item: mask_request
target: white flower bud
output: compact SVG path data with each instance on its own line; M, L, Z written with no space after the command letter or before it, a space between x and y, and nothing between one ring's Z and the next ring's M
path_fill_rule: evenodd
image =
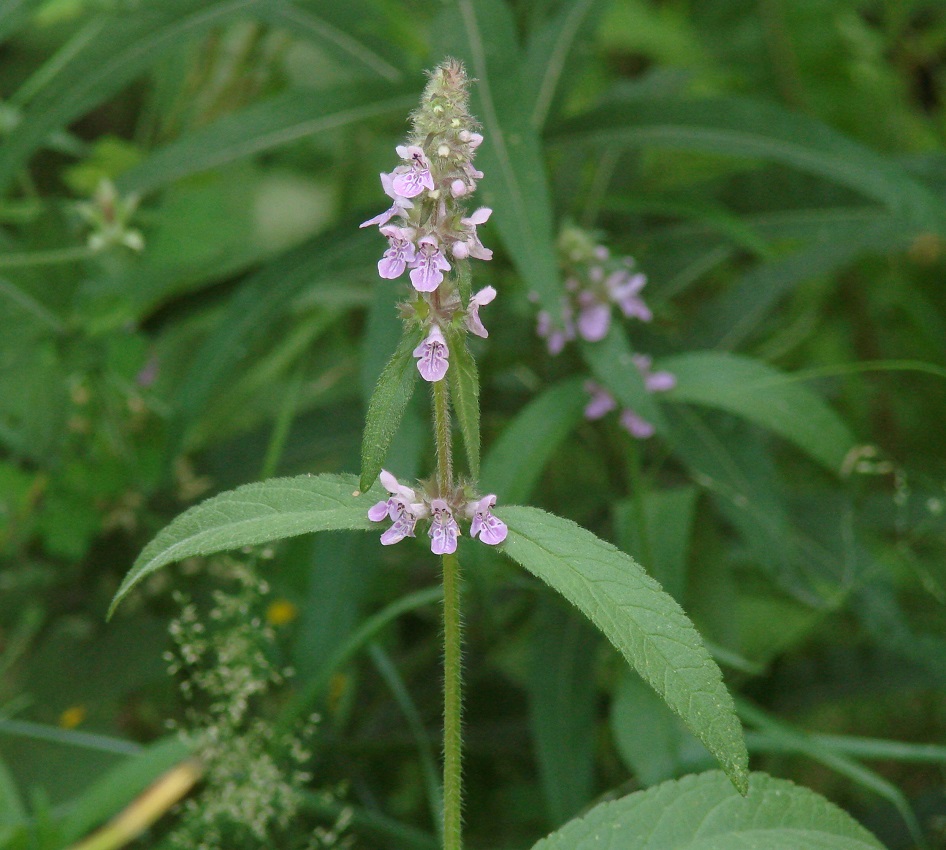
M465 242L457 241L452 244L451 249L451 254L458 259L466 259L469 255L469 247Z
M438 147L437 152L438 156L445 158L450 154L451 148L445 143L443 143Z
M466 194L468 190L467 185L461 179L455 179L450 186L450 190L453 197L458 198Z

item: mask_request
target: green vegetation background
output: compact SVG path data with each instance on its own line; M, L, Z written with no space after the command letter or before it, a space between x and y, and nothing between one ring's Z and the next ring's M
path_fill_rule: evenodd
M484 312L491 338L474 350L481 368L485 487L581 522L652 568L698 624L743 702L754 766L810 786L847 808L891 848L946 847L943 752L875 748L868 759L797 730L925 744L942 743L946 729L946 381L946 6L933 0L662 0L471 2L264 0L4 0L0 12L0 847L26 823L38 847L57 847L56 827L93 783L133 760L132 745L161 739L183 706L163 658L175 587L203 599L217 580L193 563L159 573L106 625L103 615L121 578L150 536L198 498L268 475L356 471L366 398L397 339L399 286L376 277L383 238L356 225L387 206L376 175L393 167L424 72L446 54L486 50L480 86L496 95L495 115L476 99L488 144L506 143L515 174L487 173L482 193L497 211L482 235L497 257L474 271L501 294ZM523 848L606 793L632 790L712 765L581 618L492 553L471 550L466 559L468 826L471 847ZM315 737L312 784L354 807L354 846L434 846L419 727L436 753L439 730L438 614L435 604L410 611L380 633L375 649L336 671ZM633 255L647 274L653 326L627 325L633 347L663 357L698 351L733 352L798 376L757 397L758 375L694 371L692 396L667 405L665 430L637 445L612 422L582 422L584 357L575 350L551 359L536 335L532 291L555 304L554 235L564 221L599 230L613 252ZM409 544L383 551L374 536L336 534L247 555L272 588L258 611L275 629L274 664L295 667L295 679L256 708L264 718L321 674L326 661L374 611L437 581L436 562ZM431 472L423 398L416 398L388 464L402 479ZM844 421L852 450L844 454L789 401L800 381ZM312 804L297 825L300 835L338 810ZM86 207L106 179L117 187L119 205ZM161 846L170 817L138 846ZM121 203L141 198L125 222Z

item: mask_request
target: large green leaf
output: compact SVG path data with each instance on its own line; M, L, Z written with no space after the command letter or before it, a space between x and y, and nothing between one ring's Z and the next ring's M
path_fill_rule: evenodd
M762 773L750 774L748 796L740 798L720 772L710 772L665 783L618 800L601 804L535 845L533 850L600 850L604 848L646 850L877 850L883 846L846 813L816 793Z
M650 145L670 149L697 150L732 156L745 156L779 162L850 187L887 206L893 213L917 226L941 233L946 232L946 205L896 163L877 154L814 119L791 112L771 103L731 97L694 100L663 98L659 100L640 99L608 103L563 124L555 134L560 141L584 143Z
M219 119L184 136L157 150L136 166L122 174L116 182L121 191L143 193L189 175L225 164L287 143L372 117L390 113L405 114L416 101L416 92L406 96L401 89L382 84L373 86L360 85L325 91L287 91Z
M516 415L493 445L484 463L481 479L486 490L497 494L502 502L515 502L527 500L550 457L581 419L582 411L588 400L588 395L583 391L581 379L569 379L549 388L534 399Z
M527 286L537 294L543 306L556 316L560 311L560 283L553 237L553 216L540 138L530 123L515 23L508 6L500 0L457 0L439 20L437 42L440 49L465 61L471 76L476 78L472 99L474 113L483 126L484 141L479 149L476 164L485 174L480 184L483 202L494 210L493 218L507 251Z
M354 476L323 474L271 479L258 483L249 484L218 495L191 508L170 523L144 549L123 581L111 605L110 614L133 586L160 567L191 556L204 555L264 543L314 531L345 530L366 530L372 527L367 515L370 499L356 497L358 484ZM382 497L380 489L376 487L374 495Z
M420 340L419 332L410 330L405 332L395 352L382 372L369 402L362 442L360 488L366 490L375 482L383 466L386 456L414 390L418 374L412 353Z
M466 344L464 333L449 333L450 366L448 371L451 393L451 403L455 413L465 448L471 476L475 480L479 477L480 453L480 419L478 370L475 361Z
M792 378L756 360L728 353L706 351L683 354L661 360L659 366L673 373L677 379L676 387L663 395L664 400L692 403L721 409L744 417L791 441L830 471L838 473L848 453L855 443L854 438L840 417L815 394Z
M719 761L738 789L746 788L747 754L732 699L723 684L720 670L710 656L693 625L678 604L626 554L572 522L534 508L515 506L496 511L509 526L504 552L564 596L586 614Z

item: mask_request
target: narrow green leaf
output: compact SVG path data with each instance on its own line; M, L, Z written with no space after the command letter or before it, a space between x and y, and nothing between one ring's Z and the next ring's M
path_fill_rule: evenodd
M31 14L41 5L42 0L5 0L0 6L0 42L4 41L16 32L16 30L27 23Z
M646 388L643 377L633 360L634 351L622 326L613 322L608 335L599 342L582 342L581 349L583 358L597 380L609 390L622 408L630 409L652 424L660 431L665 429L662 413L653 395Z
M561 98L561 91L576 79L581 51L575 50L576 44L592 36L602 14L610 4L604 0L576 0L562 6L561 10L530 34L523 69L523 75L527 92L524 100L532 106L529 113L531 125L540 131Z
M583 391L581 379L570 379L551 387L535 398L516 415L493 445L483 465L482 481L484 490L498 494L500 502L511 503L527 500L552 454L581 420L582 412L589 395Z
M284 92L219 119L184 136L157 150L139 164L122 174L116 182L121 192L145 193L184 177L226 164L304 138L379 115L405 113L416 103L416 93L405 95L403 90L382 84L371 86L362 85L318 92L293 90Z
M237 20L257 18L282 26L312 40L365 72L389 81L397 80L401 73L369 46L335 26L327 19L291 4L267 0L163 0L136 9L134 14L117 14L59 70L56 76L33 98L20 123L6 138L4 155L0 161L0 190L4 187L52 132L62 128L114 94L162 57L179 48L183 41L202 36L214 28Z
M204 555L277 540L314 531L345 530L366 530L372 527L367 517L368 499L356 498L357 482L353 476L324 474L281 478L246 485L218 495L191 508L170 523L144 549L123 581L111 604L109 615L114 612L116 606L138 582L162 566L193 556ZM375 495L382 495L375 487Z
M186 446L194 425L205 412L215 393L223 386L231 387L237 368L254 351L254 347L288 312L296 298L304 291L318 292L323 295L356 269L367 267L374 253L374 235L344 226L313 239L281 256L247 278L234 293L216 328L195 353L190 367L179 383L174 399L174 409L180 413L174 420L169 456L176 455L175 445Z
M471 475L474 480L478 479L480 463L480 419L478 370L474 359L467 346L464 334L459 332L448 333L448 346L450 353L450 365L447 373L450 380L451 401L462 435Z
M573 610L548 600L540 608L532 638L533 651L529 682L529 704L530 724L549 821L554 825L562 824L585 806L592 797L595 753L595 729L597 694L594 665L587 662L600 639L589 624Z
M713 765L712 758L705 748L683 725L652 690L633 671L627 670L617 683L611 708L610 725L618 753L643 787L651 786L695 770L705 770Z
M659 365L676 376L678 385L662 396L666 401L685 402L717 408L742 416L776 433L795 444L815 460L834 473L840 472L844 460L855 441L845 423L816 395L793 378L756 360L728 353L706 351L689 353L663 359Z
M730 156L744 156L774 161L823 177L856 190L886 206L900 218L939 233L946 233L946 205L896 163L849 139L825 124L770 103L730 97L695 100L664 98L657 100L641 99L609 103L567 121L555 134L562 142L575 143L650 145L668 149L698 150Z
M419 333L410 331L405 333L389 362L381 374L368 406L362 443L361 490L367 490L375 482L383 466L386 455L412 395L418 374L412 352L421 339Z
M473 112L482 123L484 140L478 152L476 165L485 175L480 184L483 202L494 210L493 218L508 253L529 289L537 294L543 307L555 315L559 315L561 290L553 236L553 216L540 137L530 123L515 23L508 6L500 0L457 0L439 20L437 42L441 50L464 60L471 76L477 80L472 93Z
M69 845L119 812L160 775L189 756L188 749L178 736L174 735L151 744L139 754L128 758L93 784L77 799L70 803L69 813L61 824L62 840L65 845Z
M588 813L534 845L533 850L600 850L604 848L645 848L649 850L823 850L883 850L883 846L844 811L812 791L762 773L750 774L747 797L740 798L721 773L715 771L668 782L614 801L598 805Z
M832 227L825 227L817 240L801 247L796 251L752 268L729 290L702 310L693 323L695 333L692 344L696 347L733 349L739 346L759 328L765 318L795 286L805 281L835 273L865 255L885 255L892 251L904 251L916 237L901 222L886 216L878 216L872 221L855 221L839 222Z
M721 673L704 646L698 632L677 603L626 554L572 522L534 508L515 506L497 512L510 528L504 549L507 554L566 598L587 615L718 760L738 789L745 790L748 758L732 700L723 683Z
M647 551L653 563L648 564L648 570L667 592L682 604L685 595L688 550L698 491L696 487L684 486L651 491L643 494L643 511L648 541L641 540L637 507L634 498L617 501L613 510L618 544L624 550L634 555Z
M15 781L1 758L0 761L0 846L4 845L14 832L27 821L27 813Z

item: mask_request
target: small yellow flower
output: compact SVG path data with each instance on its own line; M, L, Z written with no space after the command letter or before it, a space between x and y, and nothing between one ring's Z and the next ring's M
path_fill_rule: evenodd
M87 712L85 705L74 705L64 710L59 717L58 725L62 728L67 730L76 728L85 720Z
M267 622L273 626L283 626L295 620L298 615L298 611L297 606L288 600L284 599L276 599L267 607L266 618Z

